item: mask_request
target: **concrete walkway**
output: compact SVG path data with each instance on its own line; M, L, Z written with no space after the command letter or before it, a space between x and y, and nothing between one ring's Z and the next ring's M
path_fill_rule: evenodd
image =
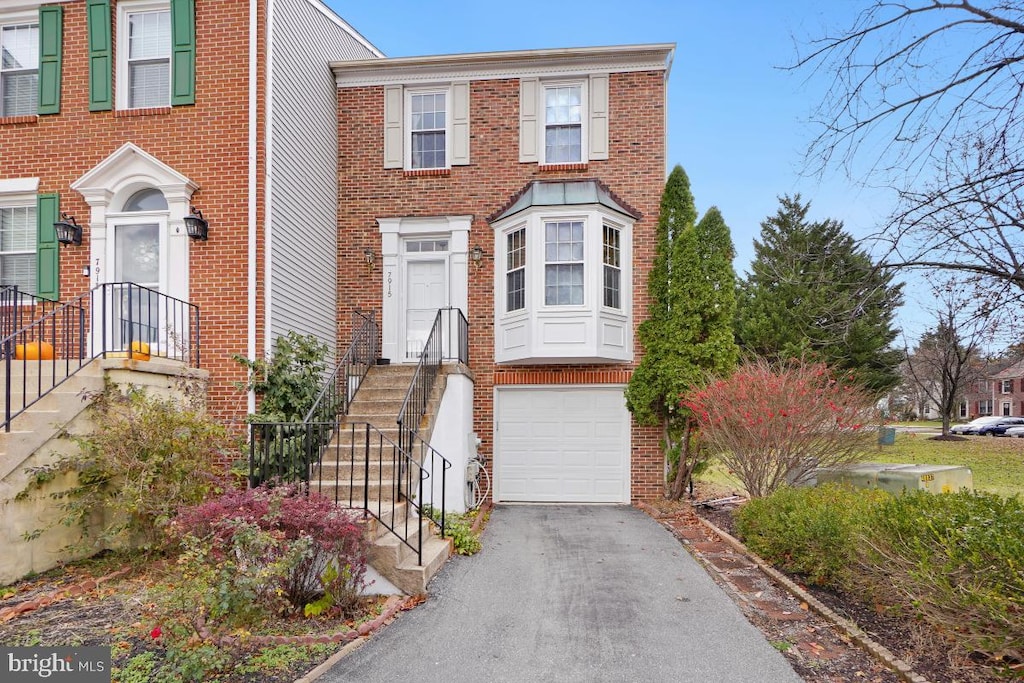
M668 531L637 509L618 506L505 506L495 508L484 536L484 549L477 556L453 558L431 583L428 603L404 614L331 669L319 682L515 682L670 681L712 683L797 683L801 681L784 659Z

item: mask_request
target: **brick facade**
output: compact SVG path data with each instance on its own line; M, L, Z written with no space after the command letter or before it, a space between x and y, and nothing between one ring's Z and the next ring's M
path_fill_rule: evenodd
M376 218L473 215L469 244L483 246L486 254L480 268L469 267L470 366L475 375L474 402L474 428L483 441L479 451L489 457L493 452L494 386L521 384L624 384L634 365L583 365L499 366L494 363L494 277L493 230L486 220L532 179L555 180L597 178L643 216L633 227L633 328L646 317L648 300L646 276L653 263L658 208L665 175L665 112L664 71L611 73L609 86L610 144L608 160L546 168L534 163L519 163L519 79L512 78L470 82L470 165L424 175L383 167L383 87L375 86L339 88L339 344L346 345L350 336L349 322L353 308L380 310L383 287L381 268L369 271L356 267L367 247L379 253L381 238ZM632 425L631 496L634 501L663 495L663 465L657 430ZM634 332L634 356L638 360L642 352Z
M195 2L196 43L196 105L140 110L89 112L88 96L88 49L86 37L86 3L64 2L61 107L59 114L0 119L0 179L39 177L39 193L59 192L61 210L75 216L84 229L83 245L60 249L60 298L65 301L88 291L90 280L81 274L90 254L89 205L69 185L127 142L131 142L199 185L192 201L210 222L210 241L190 245L190 301L201 308L202 366L212 372L210 409L223 419L238 420L245 414L245 397L233 385L245 376L231 354L246 354L248 151L248 2L207 2ZM259 111L263 114L263 65L260 61ZM258 160L261 189L264 158L261 150ZM261 36L265 13L261 2ZM261 124L259 149L264 150Z

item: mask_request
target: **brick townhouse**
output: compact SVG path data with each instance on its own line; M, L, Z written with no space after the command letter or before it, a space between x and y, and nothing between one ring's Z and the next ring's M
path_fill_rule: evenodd
M130 281L200 308L202 366L211 371L210 407L224 419L239 420L249 406L234 384L245 376L231 355L257 357L270 347L275 336L293 328L335 344L336 159L335 86L328 64L335 60L380 56L379 51L319 2L302 0L251 3L240 0L76 0L56 3L8 0L0 3L0 92L0 216L4 238L0 247L0 285L16 285L22 293L67 302L105 283ZM140 333L158 355L174 355L174 321L167 321L167 300L135 295L135 316L157 321ZM58 248L53 227L64 213L82 227L81 244ZM195 208L208 223L208 241L194 241L186 235L184 220Z
M0 282L33 296L66 302L110 283L132 282L162 297L134 299L134 314L156 321L139 332L158 355L173 356L183 331L167 330L165 299L196 305L201 312L202 367L211 372L210 408L224 420L239 420L254 404L234 387L244 377L232 354L258 358L289 330L317 335L341 355L352 337L352 311L376 311L381 322L381 355L393 364L415 363L438 309L455 309L469 321L467 371L448 383L456 409L435 428L458 472L480 438L480 450L492 460L496 500L623 502L658 496L664 481L657 432L632 423L622 392L641 355L635 329L647 313L646 275L652 264L659 198L666 172L666 86L673 45L648 45L389 58L317 0L70 0L58 3L0 2ZM54 225L80 224L81 243L58 247ZM205 241L187 235L186 219L200 214L209 227ZM95 322L89 338L95 350L101 332Z

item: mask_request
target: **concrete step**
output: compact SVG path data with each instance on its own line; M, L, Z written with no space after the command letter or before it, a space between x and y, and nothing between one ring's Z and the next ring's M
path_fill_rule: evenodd
M425 593L429 582L453 553L453 545L451 539L443 539L436 536L430 536L425 542L423 548L423 565L417 564L416 558L412 557L401 563L386 573L382 571L380 573L402 590L411 595Z

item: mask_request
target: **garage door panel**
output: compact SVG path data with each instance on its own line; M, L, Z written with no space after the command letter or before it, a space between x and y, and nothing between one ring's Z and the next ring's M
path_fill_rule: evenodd
M549 388L500 390L496 392L496 463L498 501L570 502L629 502L629 420L621 387L595 388Z

